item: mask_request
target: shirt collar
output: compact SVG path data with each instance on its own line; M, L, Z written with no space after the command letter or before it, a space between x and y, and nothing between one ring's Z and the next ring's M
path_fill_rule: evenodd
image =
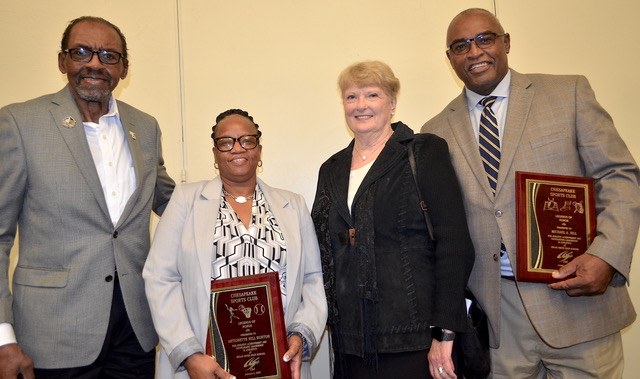
M114 116L118 117L119 115L117 104L117 103L113 95L111 95L110 98L109 103L109 107L108 112L104 115L101 117L109 117Z
M498 85L491 93L489 96L496 96L500 99L509 97L510 86L511 80L511 70L509 69L506 75ZM465 93L467 101L468 109L470 111L478 105L479 101L486 97L485 95L481 95L474 92L465 87Z
M115 99L113 95L110 96L108 111L107 112L107 113L100 117L99 121L103 118L110 117L114 117L119 120L119 113L116 100ZM99 123L89 122L91 121L87 121L82 123L84 124L84 125L91 128L96 129L99 127Z

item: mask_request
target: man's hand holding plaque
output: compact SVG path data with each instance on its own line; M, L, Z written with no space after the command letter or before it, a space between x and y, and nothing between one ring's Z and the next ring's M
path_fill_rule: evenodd
M587 253L576 258L564 266L560 268L552 274L553 279L562 281L549 284L549 287L556 290L565 290L569 296L583 296L598 295L604 293L608 287L615 273L615 269L605 261L597 257Z
M594 276L602 277L601 273L604 267L590 259L596 259L607 265L604 261L592 256L582 257L595 237L596 229L594 182L591 178L520 172L516 172L516 213L517 247L516 278L520 281L550 283L566 279L551 288L558 289L566 289L569 295L576 296L601 288L589 277ZM595 287L589 289L584 286Z

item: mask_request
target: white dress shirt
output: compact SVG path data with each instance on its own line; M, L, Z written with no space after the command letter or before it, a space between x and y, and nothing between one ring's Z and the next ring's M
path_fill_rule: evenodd
M83 122L87 139L102 186L103 192L114 227L116 225L129 199L136 187L136 178L131 153L126 140L126 136L120 120L116 102L112 96L109 105L109 112L101 117L98 124L91 122Z

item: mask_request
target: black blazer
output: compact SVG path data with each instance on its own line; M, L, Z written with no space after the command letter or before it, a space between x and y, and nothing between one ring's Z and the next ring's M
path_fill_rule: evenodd
M474 255L457 178L450 162L447 144L443 139L431 134L414 135L413 130L399 122L392 125L394 132L361 184L355 195L351 214L347 206L347 194L353 143L327 160L320 169L317 191L312 213L319 238L330 314L328 323L341 335L333 341L340 341L337 350L347 353L361 355L364 335L369 325L363 325L363 317L368 316L362 300L368 298L374 301L377 352L413 351L428 348L431 342L430 326L434 325L458 331L466 330L464 289L473 264ZM418 173L423 198L428 204L437 241L434 249L428 236L426 225L419 206L419 200L407 157L407 143L414 139ZM357 250L364 244L373 248L373 254L362 254L363 250ZM355 240L349 237L349 229L355 229ZM375 275L369 275L364 271L375 268Z

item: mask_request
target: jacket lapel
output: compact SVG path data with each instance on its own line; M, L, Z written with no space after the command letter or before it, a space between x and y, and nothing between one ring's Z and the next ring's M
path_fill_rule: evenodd
M297 229L300 223L297 220L296 210L292 207L288 199L258 178L257 182L266 199L270 210L273 214L284 236L286 243L287 252L286 261L287 270L286 281L286 287L292 291L297 282L298 270L302 253L301 232Z
M53 98L51 112L54 122L66 144L78 167L92 192L104 215L110 220L109 213L102 187L85 134L82 117L72 96L67 86L56 94Z
M531 83L526 76L511 70L512 75L509 98L509 103L504 131L504 135L502 140L500 170L496 192L496 197L498 196L503 185L514 185L514 183L504 183L507 178L507 174L512 166L515 154L519 146L528 117L535 91L530 89Z
M494 196L488 181L479 151L478 142L471 126L472 125L469 114L464 89L462 93L448 105L451 112L448 117L448 121L456 142L459 146L464 157L471 169L476 179L480 184L488 198L493 202Z
M199 198L195 200L193 206L194 232L196 248L199 264L201 277L203 281L203 287L207 290L207 294L210 289L211 275L211 263L215 258L213 255L213 248L214 230L220 205L220 196L222 189L222 182L218 176L205 185L200 194Z
M331 197L336 200L335 205L339 215L349 224L352 224L351 216L347 204L347 197L351 163L351 158L354 142L353 139L349 146L338 153L332 158L333 160L329 174L328 184Z
M118 102L118 110L126 142L129 148L136 177L136 185L135 190L130 197L126 205L120 218L119 224L125 221L137 203L142 189L144 176L145 174L143 170L143 158L141 148L138 139L139 131L132 114L127 106L122 106L120 102Z
M383 176L390 170L396 167L399 160L405 159L407 150L405 142L413 138L413 133L405 133L400 136L401 131L394 131L394 133L384 147L366 175L358 189L354 197L353 203L355 204L366 191L369 186Z

